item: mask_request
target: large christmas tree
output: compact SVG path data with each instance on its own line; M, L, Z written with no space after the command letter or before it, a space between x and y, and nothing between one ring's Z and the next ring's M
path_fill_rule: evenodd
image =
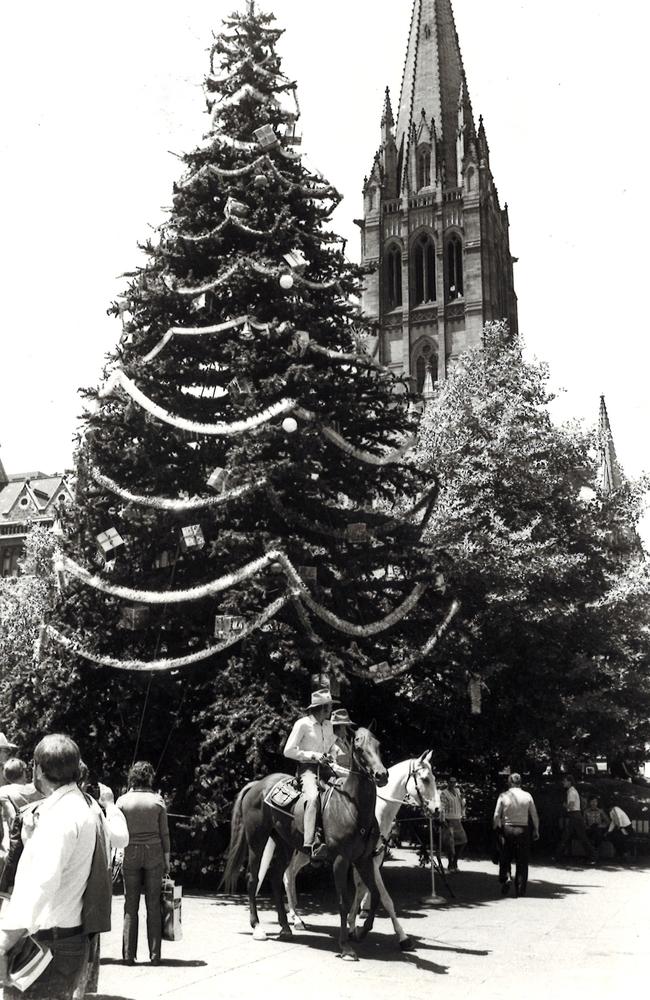
M168 675L201 689L202 712L194 716L202 734L206 772L223 782L224 801L251 764L260 769L279 747L288 722L315 683L352 683L361 701L365 685L418 651L424 620L432 636L442 615L435 558L420 539L428 502L414 468L403 460L415 430L408 393L396 392L395 379L372 358L357 301L363 272L345 260L343 242L326 227L340 196L305 160L301 153L295 83L284 76L275 46L282 32L249 1L245 13L231 15L213 47L206 85L211 128L198 147L184 157L185 172L175 187L172 211L113 311L122 314L123 336L107 363L101 389L85 391L90 406L79 451L77 507L64 516L63 556L58 569L63 594L48 629L60 654L101 668Z

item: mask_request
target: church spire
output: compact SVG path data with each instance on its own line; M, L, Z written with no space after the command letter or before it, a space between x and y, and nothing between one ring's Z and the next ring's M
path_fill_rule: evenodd
M381 123L382 129L386 136L391 133L395 123L393 114L389 87L387 85L385 92L385 97Z
M476 134L457 34L450 0L414 0L395 135L397 148L401 156L405 156L413 124L418 122L423 111L429 121L433 120L440 143L441 162L440 167L447 187L455 187L462 168L463 142Z
M623 479L614 444L613 437L604 395L601 394L598 429L598 444L602 462L601 475L601 484L605 494L610 494L621 487Z

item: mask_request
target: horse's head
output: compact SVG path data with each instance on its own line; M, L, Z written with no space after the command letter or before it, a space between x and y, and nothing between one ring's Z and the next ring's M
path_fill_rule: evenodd
M378 787L383 787L388 781L388 772L382 762L379 751L379 742L373 735L369 729L360 728L355 731L353 746L353 753L359 767L363 771L373 780Z
M413 805L429 815L434 816L440 811L440 798L437 788L435 777L431 767L432 751L426 751L417 759L411 761L409 775L407 782L406 790L409 804Z

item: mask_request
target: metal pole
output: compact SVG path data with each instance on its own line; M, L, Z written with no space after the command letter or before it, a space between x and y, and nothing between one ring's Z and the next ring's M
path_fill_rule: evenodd
M424 902L431 906L442 905L447 905L447 900L445 897L438 895L436 891L435 874L435 857L434 844L433 821L429 817L429 844L430 856L431 878L431 896L425 897ZM439 837L441 836L439 832Z

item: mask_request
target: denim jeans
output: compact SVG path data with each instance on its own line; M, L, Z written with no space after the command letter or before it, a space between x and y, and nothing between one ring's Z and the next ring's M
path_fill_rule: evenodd
M22 992L10 986L5 986L3 995L6 1000L62 1000L72 1000L75 989L80 979L84 975L88 959L88 936L83 934L46 943L54 957L43 973L26 991Z
M144 890L147 918L147 932L150 960L160 960L162 927L161 908L161 895L164 859L161 844L128 845L125 850L123 873L125 898L122 955L125 960L134 960L137 956L138 926L138 914L142 889Z

